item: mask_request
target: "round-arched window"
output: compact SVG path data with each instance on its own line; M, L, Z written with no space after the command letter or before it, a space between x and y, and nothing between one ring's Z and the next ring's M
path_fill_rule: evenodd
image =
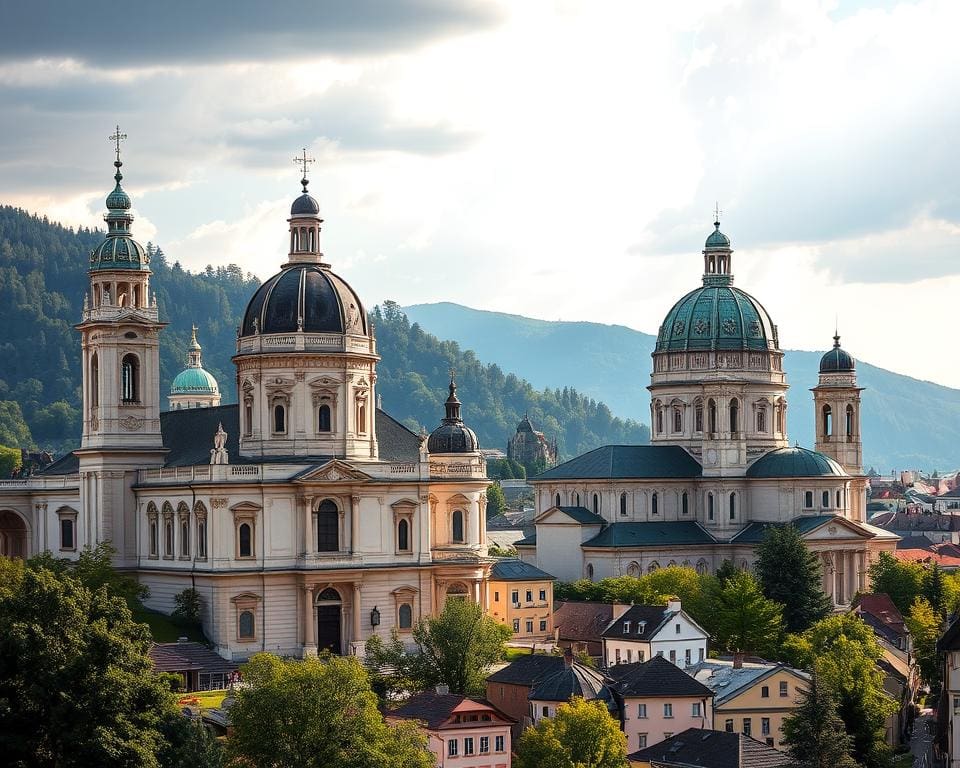
M249 610L244 610L239 614L238 629L238 634L240 639L251 639L255 637L255 630L254 613Z
M410 547L409 538L409 523L405 518L398 521L397 532L397 548L401 551L408 551Z
M462 510L454 510L452 517L452 521L451 525L452 531L452 540L456 543L465 543L464 526L464 514Z
M408 629L412 628L412 609L411 605L407 603L404 603L400 605L398 613L399 625L399 629Z
M339 551L339 511L335 502L327 498L317 507L317 552L334 552Z
M246 523L241 523L238 530L238 544L240 557L252 557L252 533L250 524Z

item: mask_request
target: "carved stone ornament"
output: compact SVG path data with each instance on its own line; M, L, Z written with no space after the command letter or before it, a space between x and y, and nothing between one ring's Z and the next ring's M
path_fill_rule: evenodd
M212 508L216 509L223 508L227 507L228 503L228 498L224 497L213 497L210 501Z
M705 335L710 333L710 329L711 325L709 321L700 318L695 321L694 326L694 330L697 335Z
M91 417L90 426L92 431L99 431L99 418L95 415Z
M679 336L683 334L686 328L684 320L679 319L675 321L673 328L673 333L675 336Z
M750 336L755 337L760 337L761 333L761 329L759 321L753 320L749 325L749 332Z
M727 318L723 320L721 327L723 334L728 336L732 336L736 334L737 327L735 322L732 318Z
M120 426L127 431L137 431L142 429L143 425L143 420L137 417L130 415L120 420Z

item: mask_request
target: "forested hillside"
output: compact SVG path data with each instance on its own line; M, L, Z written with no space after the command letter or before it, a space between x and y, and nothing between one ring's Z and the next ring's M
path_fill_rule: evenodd
M79 320L86 288L89 253L104 236L100 230L75 231L11 207L0 208L0 445L43 448L58 453L78 445L80 430L80 339L73 326ZM551 438L557 437L561 452L567 457L607 442L645 442L648 431L638 423L614 418L607 407L568 388L536 390L530 383L493 365L486 365L451 341L440 341L409 322L394 302L372 310L378 328L379 390L390 413L414 428L432 429L442 417L449 368L456 368L465 417L486 447L503 447L526 411ZM163 409L171 380L183 367L192 323L198 324L204 365L219 380L225 403L235 401L235 374L231 359L241 313L259 281L232 265L193 274L168 261L160 249L148 244L153 256L151 285L157 296L161 319L170 324L161 335L161 396Z

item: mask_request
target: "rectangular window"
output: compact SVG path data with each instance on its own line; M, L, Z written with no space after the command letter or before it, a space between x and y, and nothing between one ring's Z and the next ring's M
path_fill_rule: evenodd
M663 714L664 718L672 718L673 716L672 703L663 703Z
M527 633L532 633L533 631L534 624L533 620L526 620L525 625L525 629Z
M647 733L639 733L638 736L638 748L642 749L647 747Z
M671 738L673 734L672 732L664 732L663 736L664 740Z
M496 591L494 593L494 602L499 602L500 598L499 597L499 593L500 592Z
M698 649L698 661L702 662L704 659L705 653L705 649L702 647Z
M546 590L542 589L539 592L539 600L542 601L546 601Z
M681 635L681 626L678 622L676 625L675 623L675 634L679 635L680 633Z
M472 755L474 752L474 741L473 737L464 737L464 755Z
M505 736L495 736L495 752L503 752L505 749Z
M615 664L619 664L621 660L621 649L617 648L615 650Z
M458 741L455 739L449 739L448 742L448 756L453 757L458 756Z
M518 619L514 619L513 622L513 631L516 633L520 631L520 620Z
M783 681L779 683L779 694L782 698L788 696L788 682Z
M74 521L70 518L61 518L60 523L60 527L61 539L60 548L66 550L70 550L75 548L74 537Z
M525 597L527 603L529 603L533 601L532 594L532 590L526 590Z
M547 621L545 620L540 620L539 625L539 631L543 632L547 631Z
M761 731L762 735L766 736L770 734L770 718L763 717L765 718L761 718Z
M685 666L689 666L691 663L691 649L686 649L685 651L685 655L684 660Z
M626 657L627 663L631 663L632 661L632 649L628 648L626 652Z
M543 706L542 709L542 716L545 717L549 717L549 710L548 706Z
M647 718L647 705L644 703L639 703L637 706L637 717L643 719Z
M479 754L485 754L489 753L489 736L480 736L479 739Z
M629 634L630 628L630 621L624 621L623 624L623 634Z
M700 702L694 702L691 706L691 717L701 717L701 706Z
M752 722L751 718L743 718L743 729L742 731L744 735L749 736L751 735L752 727Z
M726 732L734 732L734 723L732 719L726 719L725 721L724 728Z
M511 592L511 602L516 605L519 605L519 591L516 590Z
M669 654L670 662L674 664L676 664L676 650L670 650Z
M761 697L764 698L769 698L769 686L762 686L761 689Z

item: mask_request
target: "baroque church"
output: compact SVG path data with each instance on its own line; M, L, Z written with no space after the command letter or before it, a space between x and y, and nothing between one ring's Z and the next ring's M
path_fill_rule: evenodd
M328 264L320 248L322 218L305 176L289 213L289 256L250 298L236 339L236 404L221 405L219 384L203 367L195 328L186 368L172 383L167 411L161 412L159 340L164 328L150 280L149 254L131 235L131 199L122 188L118 130L115 187L106 200L107 237L89 258L89 289L78 328L82 350L83 428L80 447L34 477L0 483L0 536L4 554L26 557L48 549L58 557L75 558L81 549L109 540L116 549L115 565L136 575L151 591L146 606L170 614L177 594L192 586L201 594L203 631L223 657L240 660L259 650L306 657L325 649L337 654L362 654L366 639L394 628L408 641L418 618L436 613L449 598L485 603L490 568L485 537L486 466L475 434L463 422L455 382L451 380L445 415L432 435L415 435L377 406L377 339L358 295Z
M769 526L794 525L823 563L823 589L837 607L847 606L856 592L868 589L868 568L881 552L893 552L898 536L866 523L867 478L863 475L860 424L861 395L854 358L841 347L839 336L820 362L818 386L813 389L816 429L815 451L790 445L787 436L787 385L777 328L763 305L734 284L731 243L716 221L702 251L704 267L702 285L675 302L658 330L650 384L651 445L639 446L604 445L531 478L535 490L536 532L515 544L523 559L565 581L644 574L669 565L689 566L702 573L715 572L726 560L745 570L753 567L756 549Z

